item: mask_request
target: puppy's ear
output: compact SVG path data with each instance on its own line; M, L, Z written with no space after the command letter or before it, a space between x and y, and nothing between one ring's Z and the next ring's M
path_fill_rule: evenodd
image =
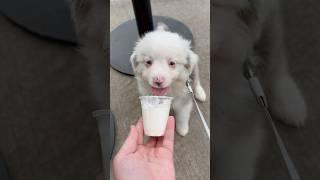
M198 62L199 60L199 56L192 51L190 49L187 56L187 65L186 63L185 68L189 70L190 74L192 72L195 66Z
M156 30L163 31L169 31L169 29L167 25L161 22L158 22Z
M137 56L135 52L133 52L130 57L130 63L131 61L132 68L134 72L135 73L136 73L136 69L138 65L139 64L137 60Z

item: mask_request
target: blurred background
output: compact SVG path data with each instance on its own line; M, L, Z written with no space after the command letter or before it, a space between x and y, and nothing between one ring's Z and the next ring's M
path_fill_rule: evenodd
M97 109L96 97L100 98L100 102L106 103L106 73L105 62L106 56L102 51L102 43L108 28L102 29L105 24L101 19L107 19L107 5L104 1L78 0L66 1L62 0L44 1L31 0L27 1L12 1L0 0L0 7L0 154L0 180L7 180L4 174L6 169L11 180L41 180L50 179L69 180L73 179L82 180L94 179L103 171L100 139L97 122L92 115L92 111ZM105 105L101 103L97 107L105 109ZM97 66L103 68L102 74ZM92 74L98 74L98 79ZM93 93L92 85L96 88ZM99 22L98 26L92 22ZM90 31L85 30L90 26Z

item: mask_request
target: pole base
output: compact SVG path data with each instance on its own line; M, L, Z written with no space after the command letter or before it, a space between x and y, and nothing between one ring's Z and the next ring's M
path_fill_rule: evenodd
M73 44L77 44L77 39L71 14L70 8L67 2L63 0L46 1L40 0L0 0L0 9L1 13L5 15L9 19L22 28L35 34L39 35L43 37Z
M120 25L110 33L110 64L112 68L118 71L127 75L133 75L133 71L129 59L135 45L135 43L139 38L139 36L135 19L132 19ZM153 16L154 28L158 22L163 22L169 27L170 31L175 32L179 34L192 42L193 38L192 34L189 28L184 24L174 19L168 17L158 16Z

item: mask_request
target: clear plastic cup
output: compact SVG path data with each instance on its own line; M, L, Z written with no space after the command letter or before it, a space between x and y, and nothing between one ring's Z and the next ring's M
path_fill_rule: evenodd
M142 114L144 130L144 133L148 136L163 136L165 131L167 122L169 115L171 104L173 98L172 97L162 96L140 96L139 98L141 102Z

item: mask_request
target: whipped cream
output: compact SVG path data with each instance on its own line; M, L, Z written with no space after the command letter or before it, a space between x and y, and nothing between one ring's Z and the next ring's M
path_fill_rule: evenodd
M149 136L163 136L165 131L167 122L169 115L171 104L173 98L172 97L162 96L140 96L141 105L142 109L142 113L144 129L145 134Z

